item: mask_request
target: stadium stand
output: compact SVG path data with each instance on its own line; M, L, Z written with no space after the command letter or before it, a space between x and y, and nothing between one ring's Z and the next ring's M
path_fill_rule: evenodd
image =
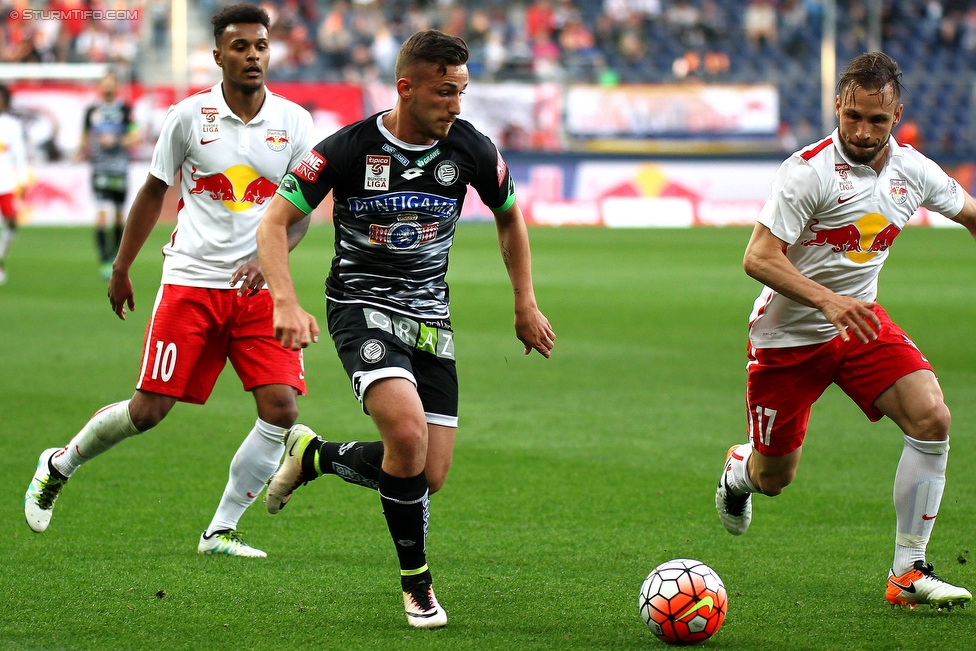
M338 81L367 82L389 78L399 44L415 30L433 27L464 37L472 48L471 73L474 78L501 81L574 81L596 83L654 83L697 80L736 83L773 82L779 87L783 128L797 136L828 131L831 125L821 125L819 80L822 8L819 0L527 0L520 2L493 0L268 0L261 3L273 15L272 46L276 56L270 78L285 81ZM956 159L976 155L976 123L973 98L976 75L976 2L969 0L885 0L882 11L882 48L897 60L904 71L906 115L929 156ZM33 61L90 61L111 63L127 78L153 80L152 71L168 64L159 54L169 42L166 0L50 0L44 1L0 0L0 62ZM37 8L103 7L139 9L140 20L100 23L11 20L10 10L29 6ZM843 62L868 49L868 0L838 1L837 60ZM203 62L208 59L207 17L227 3L220 0L191 0L194 29L192 44Z

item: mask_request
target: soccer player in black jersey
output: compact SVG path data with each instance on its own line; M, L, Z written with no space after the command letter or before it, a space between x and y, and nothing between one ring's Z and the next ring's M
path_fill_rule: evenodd
M533 348L548 359L554 344L554 331L535 303L527 232L507 165L491 141L459 117L461 96L468 82L468 50L463 40L433 30L415 33L401 48L396 65L397 106L347 127L320 142L283 180L260 225L258 235L259 258L275 303L274 331L283 346L297 349L317 340L319 331L315 318L300 308L290 276L286 229L309 213L330 191L334 194L335 255L326 285L328 327L356 395L377 426L381 442L326 443L305 426L294 426L287 435L285 459L270 483L266 500L269 512L278 513L298 486L324 474L336 474L350 482L377 489L398 555L407 621L416 628L444 627L448 618L435 599L425 546L430 494L442 487L451 464L457 421L458 389L446 278L449 251L468 185L472 185L495 216L501 253L513 286L516 334L528 355Z

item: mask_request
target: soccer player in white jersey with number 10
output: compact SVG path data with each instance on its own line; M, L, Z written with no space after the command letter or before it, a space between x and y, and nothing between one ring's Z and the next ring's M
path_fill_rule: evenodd
M306 392L300 352L283 349L273 338L273 306L257 258L255 231L281 179L311 148L312 117L305 109L266 90L264 80L269 60L269 17L264 10L247 3L227 7L214 17L215 61L222 70L222 82L170 107L154 152L149 174L132 207L108 288L111 307L121 319L134 305L129 269L159 218L166 191L182 170L177 229L163 249L163 277L147 330L137 386L133 398L102 408L65 447L44 450L24 500L27 523L36 533L47 530L55 500L77 467L123 440L154 427L178 401L204 404L228 358L246 389L254 394L259 418L231 462L230 477L214 518L198 542L199 553L262 557L267 554L244 543L236 532L237 522L278 466L285 432L297 419L297 394ZM307 230L308 219L288 231L289 246L295 246Z
M904 449L894 479L894 502L897 519L894 560L886 584L886 600L893 606L929 605L950 607L971 601L971 593L938 577L924 553L942 500L949 441L950 415L931 365L909 338L876 302L878 274L896 237L920 206L941 213L965 226L976 238L976 201L929 158L890 137L902 114L900 72L890 57L876 51L855 58L840 79L836 108L839 125L831 136L794 154L781 166L744 255L745 272L765 285L751 314L747 394L750 442L730 448L716 494L716 507L727 530L737 536L747 531L752 515L751 493L777 496L795 477L812 404L832 382L841 387L873 422L887 415L904 431Z

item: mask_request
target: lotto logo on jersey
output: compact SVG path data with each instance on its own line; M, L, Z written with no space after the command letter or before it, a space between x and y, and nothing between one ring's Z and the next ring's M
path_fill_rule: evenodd
M309 182L315 183L321 171L324 167L326 163L326 159L314 150L310 150L292 171L297 176Z
M369 190L388 190L392 160L390 156L370 155L366 155L366 163L364 189Z

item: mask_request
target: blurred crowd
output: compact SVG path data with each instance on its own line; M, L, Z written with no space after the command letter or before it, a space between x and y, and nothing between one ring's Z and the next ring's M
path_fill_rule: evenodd
M165 47L168 37L170 8L168 0L0 0L0 63L108 63L125 79L138 79L137 59L142 47Z
M472 49L469 67L472 78L495 81L618 83L664 82L695 79L736 83L772 82L779 87L786 142L820 130L819 59L823 6L819 0L260 0L272 17L272 80L369 82L390 81L399 45L415 31L433 27L464 38ZM135 80L152 64L167 59L170 3L166 0L0 0L0 62L96 62L112 64L121 78ZM908 81L922 80L917 89L958 102L951 119L969 124L976 67L976 0L883 0L881 13L882 47L900 63ZM217 76L212 62L209 18L229 0L191 0L191 83L212 82ZM869 48L870 0L838 0L838 61L844 62ZM915 96L921 128L947 153L976 148L976 142L946 141L952 134L934 131L943 127L945 103ZM27 8L57 10L130 10L125 19L88 20L78 11L65 20L41 17L25 21L23 11Z
M274 77L288 80L367 81L390 78L398 46L414 31L432 27L465 38L472 50L470 69L473 77L500 80L619 82L627 83L690 78L741 80L768 72L769 58L802 61L818 58L822 6L819 0L470 0L266 0L262 3L273 17ZM128 70L133 67L141 47L157 51L167 45L169 4L166 0L0 0L0 62L109 62ZM885 40L911 39L939 48L976 52L976 3L969 0L884 0L882 13L883 33ZM850 50L864 50L868 37L868 0L839 1L839 38ZM23 19L23 9L131 10L132 19L93 20L76 11L69 19ZM221 0L191 0L202 23L226 3ZM200 42L203 51L210 42Z

